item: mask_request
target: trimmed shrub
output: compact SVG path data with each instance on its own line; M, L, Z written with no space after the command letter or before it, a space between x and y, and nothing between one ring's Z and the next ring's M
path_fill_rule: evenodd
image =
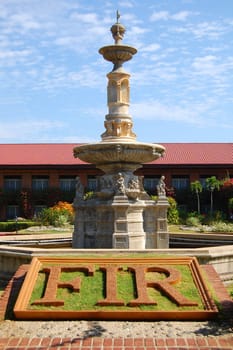
M20 230L29 228L29 227L38 225L39 224L33 221L10 221L8 222L0 222L0 232L12 232Z
M203 224L204 220L205 220L205 216L201 214L198 214L198 212L194 211L192 212L187 213L187 216L185 222L188 226L197 226Z
M186 221L186 225L191 226L192 226L196 227L200 225L200 221L198 217L192 216L191 216L187 218Z
M167 215L168 223L173 224L179 224L179 212L177 208L177 204L176 200L172 197L167 197L169 204L169 206Z
M179 212L177 208L177 204L176 200L172 197L167 197L167 198L169 205L167 213L167 219L169 224L179 224ZM157 202L158 196L151 196L151 199Z

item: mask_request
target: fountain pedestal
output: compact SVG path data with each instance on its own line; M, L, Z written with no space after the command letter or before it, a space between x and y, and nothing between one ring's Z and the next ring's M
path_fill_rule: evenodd
M83 195L84 189L79 179L77 179L77 188L74 206L76 211L75 220L75 228L73 238L73 248L108 248L131 249L160 248L160 245L168 247L168 238L166 221L168 204L166 196L162 205L160 196L157 202L150 200L143 187L143 179L133 173L145 163L150 162L162 156L165 150L163 146L156 144L136 142L136 134L132 130L133 125L132 118L128 112L130 97L130 86L129 82L130 74L123 69L123 62L130 60L137 50L130 46L126 46L121 43L125 30L124 26L119 23L117 18L117 23L113 25L111 29L115 44L103 47L99 51L107 61L111 61L114 65L112 72L107 74L108 84L107 96L109 113L105 116L105 131L101 136L103 141L93 144L85 144L74 149L74 156L86 162L93 163L105 173L99 177L97 190L92 199L85 200ZM164 233L164 238L159 239L156 233Z
M116 196L113 201L112 205L114 212L114 226L113 239L112 244L114 248L121 249L145 249L145 233L143 225L143 213L145 206L144 202L139 200L133 202L129 200L126 195L123 199L121 196Z

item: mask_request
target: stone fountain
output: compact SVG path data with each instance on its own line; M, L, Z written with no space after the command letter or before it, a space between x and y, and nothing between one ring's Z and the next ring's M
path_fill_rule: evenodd
M123 63L130 60L137 51L134 47L123 45L122 40L126 29L119 21L120 16L117 11L117 22L110 28L115 42L113 45L105 46L98 51L105 59L113 63L113 70L107 74L108 82L107 93L108 113L105 118L105 132L101 135L102 141L95 143L82 145L74 148L74 156L86 162L94 164L105 173L98 178L97 190L91 198L85 200L83 185L77 177L76 195L74 201L75 213L75 226L73 236L73 248L107 248L126 249L169 248L169 235L167 229L167 213L168 203L162 178L158 187L158 201L152 201L143 188L143 178L133 173L145 163L158 159L166 151L162 145L137 142L135 134L132 130L133 125L132 118L129 113L130 96L130 75L123 67Z

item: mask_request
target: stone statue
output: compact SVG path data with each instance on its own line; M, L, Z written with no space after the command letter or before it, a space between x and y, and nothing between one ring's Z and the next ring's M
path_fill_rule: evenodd
M157 192L158 196L166 196L166 187L165 183L164 179L165 181L165 176L161 176L161 177L158 183L157 188Z
M117 178L116 185L117 193L120 194L125 194L125 190L124 177L122 174L123 173L118 173Z
M76 180L76 195L75 199L83 199L84 193L84 187L81 182L79 177L77 175Z
M134 178L130 179L129 183L128 184L129 189L134 190L140 190L140 188L139 181L136 179L132 179Z

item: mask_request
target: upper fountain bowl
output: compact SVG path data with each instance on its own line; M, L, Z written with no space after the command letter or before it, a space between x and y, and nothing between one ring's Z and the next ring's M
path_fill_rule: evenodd
M96 164L96 167L103 170L104 172L108 172L122 170L135 170L141 167L143 163L147 163L157 159L164 155L165 149L162 145L154 144L150 143L130 142L100 142L93 144L85 144L74 148L74 157L82 160L88 163Z
M125 45L110 45L108 46L107 46L100 48L99 52L102 56L103 54L104 59L113 63L114 63L115 66L119 64L120 63L121 64L125 62L130 60L133 56L133 55L137 53L137 50L133 47Z

